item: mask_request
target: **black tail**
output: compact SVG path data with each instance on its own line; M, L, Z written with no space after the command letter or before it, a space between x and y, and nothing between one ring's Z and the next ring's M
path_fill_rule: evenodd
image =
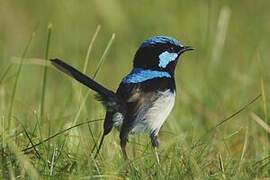
M124 109L124 105L114 92L111 91L101 85L89 77L85 75L76 69L62 61L58 59L52 59L51 62L56 68L75 79L86 86L98 93L96 97L104 105L108 112L122 112ZM104 124L104 131L101 138L98 148L95 154L95 159L99 153L100 150L104 140L105 135L106 135L111 131L112 127L111 117L111 113L108 113L108 118L106 114L106 116Z
M63 72L68 75L72 77L81 83L103 96L115 96L115 94L111 91L99 84L95 81L90 78L71 66L62 61L58 59L52 59L51 62L55 67Z
M119 111L121 105L120 101L114 92L109 90L98 83L89 77L79 71L71 66L62 61L58 59L52 59L51 62L56 68L75 79L86 86L98 93L97 98L100 102L101 101L108 111Z

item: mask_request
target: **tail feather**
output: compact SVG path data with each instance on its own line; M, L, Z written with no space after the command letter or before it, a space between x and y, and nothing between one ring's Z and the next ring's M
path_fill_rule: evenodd
M73 67L67 64L61 60L59 59L53 59L51 60L50 60L52 64L53 65L58 69L71 77L75 79L84 85L88 87L98 93L97 96L96 96L98 100L102 102L102 103L106 108L107 110L112 111L119 111L121 103L120 102L120 101L116 95L113 91L109 90L92 79L79 71Z
M96 99L102 102L103 106L104 105L108 112L124 112L124 106L122 102L115 93L109 90L98 83L89 77L79 71L73 67L58 59L52 59L51 62L57 69L63 72L71 77L75 79L84 85L97 92ZM111 130L112 128L111 113L109 113L108 117L107 114L105 120L104 125L104 130L96 152L94 158L96 158L97 157L99 153L105 137ZM93 150L96 148L95 146Z
M115 93L109 90L98 83L89 77L85 75L76 69L62 61L58 59L52 59L51 62L56 68L68 75L72 77L81 83L103 96L115 96Z

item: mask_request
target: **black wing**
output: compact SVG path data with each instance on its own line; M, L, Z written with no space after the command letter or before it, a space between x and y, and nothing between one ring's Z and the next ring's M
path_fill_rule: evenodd
M154 102L157 97L157 91L162 91L166 90L171 89L171 91L175 91L175 82L173 78L157 78L138 83L128 83L130 84L121 83L118 89L116 94L125 102L126 110L126 116L124 120L124 124L127 124L128 127L132 126L133 122L134 121L136 116L139 109L143 107L150 106Z
M150 106L153 101L153 98L156 98L153 92L168 89L175 90L175 84L174 79L170 78L160 78L158 79L154 79L146 81L139 83L132 83L126 84L122 82L119 87L116 93L117 97L123 101L125 109L122 112L124 117L122 127L120 131L120 137L122 133L126 137L131 129L128 128L132 126L136 116L136 112L141 108L146 105ZM96 152L95 157L98 155L104 140L105 136L110 133L112 129L114 124L113 119L114 114L120 111L107 111L106 114L103 126L104 130L98 148Z

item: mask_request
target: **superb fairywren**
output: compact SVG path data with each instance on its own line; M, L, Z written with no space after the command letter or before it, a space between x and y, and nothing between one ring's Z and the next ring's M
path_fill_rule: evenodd
M109 90L90 78L69 65L58 59L51 60L52 64L60 70L74 78L91 89L97 92L97 99L102 102L106 109L107 110L103 126L103 133L96 155L98 153L103 142L105 136L110 133L113 127L119 130L120 134L120 144L124 158L127 159L126 146L129 134L140 133L148 133L153 147L159 147L159 142L157 138L159 130L174 106L176 91L174 72L178 60L181 54L194 48L182 45L180 42L173 38L164 36L155 36L146 40L141 44L134 57L133 68L129 74L123 78L116 92Z

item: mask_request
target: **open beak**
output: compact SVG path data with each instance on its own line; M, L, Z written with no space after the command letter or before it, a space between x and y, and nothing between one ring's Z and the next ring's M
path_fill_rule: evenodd
M194 48L190 46L185 46L182 48L181 49L179 52L179 55L187 51L195 50L194 49Z

